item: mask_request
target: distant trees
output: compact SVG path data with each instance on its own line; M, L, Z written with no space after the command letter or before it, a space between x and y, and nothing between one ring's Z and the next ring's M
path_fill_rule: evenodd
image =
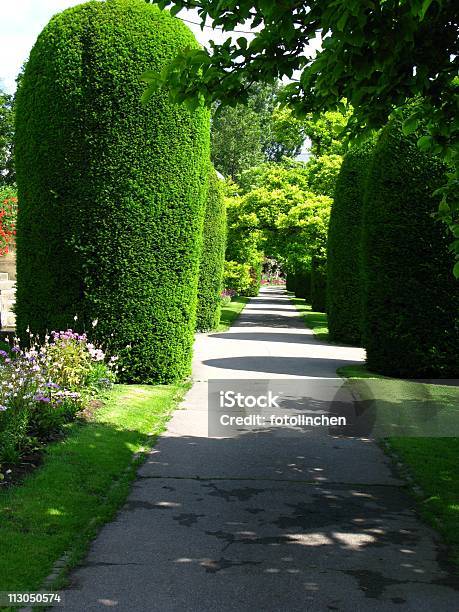
M271 85L252 85L247 103L233 106L222 106L216 103L213 108L211 133L212 137L212 160L217 170L236 181L244 171L265 161L280 161L284 156L295 157L300 152L305 139L305 133L302 121L293 116L291 110L279 107L279 96L282 89L278 83Z
M0 187L8 185L14 184L15 180L14 162L13 158L14 120L14 99L12 95L0 90Z

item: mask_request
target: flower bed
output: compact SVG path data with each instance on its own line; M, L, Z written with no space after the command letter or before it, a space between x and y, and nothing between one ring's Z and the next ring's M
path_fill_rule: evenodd
M101 391L112 386L116 376L116 357L106 364L104 352L89 342L86 335L69 330L50 333L42 342L31 336L29 349L21 349L17 338L5 345L5 350L0 350L0 478L3 478L1 464L16 464L24 454L37 450L63 429L65 423L75 419Z
M233 297L237 295L237 292L233 289L224 289L221 293L221 300L222 306L224 306L228 305L231 301Z
M286 282L284 278L273 277L271 278L262 278L261 283L262 286L284 286Z

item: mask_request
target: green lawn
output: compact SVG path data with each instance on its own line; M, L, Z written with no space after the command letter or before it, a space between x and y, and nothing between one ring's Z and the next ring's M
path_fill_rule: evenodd
M219 332L223 332L228 330L239 315L250 298L241 296L238 296L233 298L231 302L226 306L222 307L221 312L220 324L216 331Z
M420 487L418 508L423 517L439 531L451 548L452 560L459 565L459 437L428 437L424 435L420 437L398 437L392 436L384 440L387 447L404 465L416 484ZM410 411L417 411L422 418L416 426L420 432L429 423L426 410L434 411L442 420L442 433L454 432L459 426L459 388L451 386L427 384L372 375L362 366L346 366L338 370L339 374L348 378L362 401L374 402L382 420L393 419L399 409L400 413L408 406ZM406 427L406 417L402 416L400 422ZM374 382L369 383L368 378L372 378Z
M306 303L304 299L300 298L296 298L293 294L288 296L292 302L300 313L307 326L312 329L315 335L322 340L328 340L328 327L327 314L320 312L313 312L310 305Z
M186 385L154 386L117 386L111 392L105 405L96 412L91 423L70 423L66 438L49 446L42 466L28 476L21 485L0 491L0 590L37 590L49 574L55 562L65 553L70 555L68 567L74 565L84 554L90 541L102 524L110 520L126 497L137 466L142 458L142 453L134 459L134 454L147 450L155 443L157 435L164 429L172 410L185 393ZM56 587L62 583L63 574L57 581Z

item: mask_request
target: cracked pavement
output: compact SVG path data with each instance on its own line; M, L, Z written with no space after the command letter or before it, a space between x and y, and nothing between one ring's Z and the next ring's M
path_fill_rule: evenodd
M193 373L195 383L140 471L127 501L114 522L106 525L96 538L84 563L72 573L70 586L65 592L66 610L179 611L350 611L454 611L459 609L459 584L436 533L420 520L403 482L392 472L390 462L372 439L355 435L334 435L325 429L293 430L281 436L278 431L243 432L232 438L208 437L207 384L208 379L304 379L312 399L323 404L331 401L329 386L351 410L355 400L335 377L336 367L364 360L362 350L319 342L305 326L284 291L264 288L258 297L251 300L234 326L226 333L197 335ZM331 378L326 391L313 377Z

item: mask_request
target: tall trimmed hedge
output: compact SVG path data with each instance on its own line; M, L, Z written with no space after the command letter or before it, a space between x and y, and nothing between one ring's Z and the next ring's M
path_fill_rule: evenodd
M383 374L407 377L458 377L459 333L459 285L452 275L453 256L448 247L450 240L444 225L432 218L438 207L438 198L432 195L434 190L443 184L445 168L438 160L423 153L416 145L417 135L410 137L402 136L401 119L392 122L384 129L377 143L371 165L363 210L363 278L365 286L364 315L364 345L367 351L367 362L369 369Z
M309 302L311 298L311 270L307 269L300 269L295 274L295 286L294 291L296 297L304 299Z
M226 239L226 211L221 182L212 166L209 172L209 181L203 232L203 244L201 258L198 290L197 329L201 331L209 331L214 329L219 325L220 315L221 295L224 267Z
M325 258L319 257L313 257L312 259L310 279L311 295L311 309L315 312L327 312L327 301L326 297L327 293L327 262Z
M16 162L20 204L18 238L17 324L20 335L29 327L34 332L70 327L88 330L97 341L110 341L110 351L119 355L126 380L146 382L177 380L189 373L197 302L197 289L209 152L209 116L203 108L190 113L183 105L170 104L166 92L157 93L145 107L140 101L144 87L139 77L145 69L159 69L184 46L198 46L193 35L181 21L142 0L92 1L57 14L41 33L31 53L18 95L17 108Z
M361 145L352 147L344 158L336 185L330 218L327 249L327 296L329 336L331 340L357 345L361 343L362 329L362 290L360 252L362 224L361 224L363 200L367 175L374 146L374 141L369 141Z
M294 293L296 284L295 280L295 276L294 274L289 272L286 277L286 290Z

